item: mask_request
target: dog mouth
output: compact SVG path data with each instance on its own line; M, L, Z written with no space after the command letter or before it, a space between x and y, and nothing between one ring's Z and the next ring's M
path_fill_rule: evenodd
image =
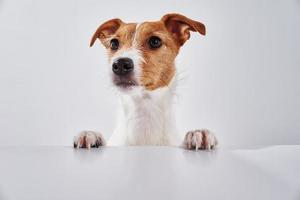
M124 89L130 89L136 86L138 86L137 82L132 80L114 80L114 84L118 87Z

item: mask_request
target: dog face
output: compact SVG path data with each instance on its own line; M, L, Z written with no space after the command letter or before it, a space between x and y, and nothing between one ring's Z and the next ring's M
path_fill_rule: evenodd
M190 19L184 16L177 14L167 14L162 17L161 20L153 22L144 22L140 24L134 23L125 23L119 19L113 19L106 22L99 27L94 34L91 40L90 47L98 38L107 50L110 65L112 69L112 79L114 84L123 91L127 91L137 87L141 87L149 91L166 86L170 83L175 74L175 67L174 62L180 48L190 37L190 31L198 32L205 36L205 26L201 23Z

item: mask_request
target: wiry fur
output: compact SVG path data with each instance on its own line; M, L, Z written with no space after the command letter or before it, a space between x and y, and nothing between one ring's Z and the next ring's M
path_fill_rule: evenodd
M92 46L96 39L100 39L103 45L107 48L110 67L116 61L126 58L132 60L135 69L126 75L126 84L135 85L132 87L118 87L121 96L120 101L121 107L116 128L112 136L108 142L108 145L120 146L121 145L181 145L177 131L175 117L173 107L173 101L177 83L175 66L174 62L180 48L190 37L190 31L198 32L205 36L205 26L201 23L178 14L166 14L161 20L154 22L145 22L140 24L132 23L125 23L119 19L113 19L106 22L99 27L93 36L90 45ZM217 145L217 141L213 134L207 130L195 130L187 133L183 143L187 149L209 149L213 148ZM101 135L94 132L84 132L74 139L74 146L78 147L89 148L99 144L104 145L105 143ZM160 38L162 42L161 47L152 50L148 43L149 38L154 36ZM117 49L110 49L110 40L115 39L119 40L119 45ZM120 83L125 78L112 73L113 81Z
M173 99L173 95L172 90L175 90L175 83L152 91L147 90L142 87L138 87L124 93L121 92L121 106L122 108L119 114L117 126L112 136L108 141L108 145L116 146L125 145L178 145L179 140L177 135L172 103ZM116 58L126 57L133 60L135 68L135 77L141 85L142 75L142 65L146 63L139 48L137 40L137 29L141 26L137 23L135 32L133 36L132 47L124 50L112 57L111 64Z
M179 136L178 138L176 127L173 110L173 94L170 90L174 88L165 87L153 91L149 91L138 88L130 94L123 94L121 97L121 101L122 109L119 114L118 125L112 137L108 142L109 145L179 145Z

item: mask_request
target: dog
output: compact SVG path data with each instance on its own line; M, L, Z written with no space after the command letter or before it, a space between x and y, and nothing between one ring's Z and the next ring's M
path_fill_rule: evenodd
M87 148L98 147L107 145L112 146L135 145L158 145L175 146L182 145L188 149L203 149L207 150L214 149L217 145L217 140L213 133L206 129L195 130L187 132L182 142L177 134L176 123L173 111L173 105L174 91L176 88L176 76L175 59L178 54L180 49L190 37L190 32L196 32L202 35L206 34L205 24L195 21L179 14L172 13L164 15L159 21L138 23L126 23L117 18L107 21L100 26L93 35L89 46L92 47L98 38L107 50L109 66L111 67L111 78L114 85L120 93L121 102L122 108L119 115L117 126L113 134L107 143L99 132L88 131L84 131L74 138L74 148Z

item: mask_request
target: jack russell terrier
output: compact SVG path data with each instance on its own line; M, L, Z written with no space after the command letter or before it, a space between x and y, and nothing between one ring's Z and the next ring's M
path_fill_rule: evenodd
M217 139L210 131L205 129L190 131L186 133L183 142L180 141L176 131L176 123L172 107L173 107L172 101L176 87L176 79L175 74L176 70L174 62L180 48L190 38L190 31L197 32L205 36L205 25L179 14L166 14L158 21L153 22L133 23L126 23L119 19L113 19L106 22L98 28L91 39L90 46L92 46L98 38L107 50L109 65L112 69L111 74L112 82L118 89L121 95L122 109L120 110L119 121L114 133L107 143L107 145L116 146L127 145L179 145L183 144L186 149L213 149L217 144ZM104 138L99 133L91 131L84 131L74 138L74 148L86 148L97 147L106 145Z

